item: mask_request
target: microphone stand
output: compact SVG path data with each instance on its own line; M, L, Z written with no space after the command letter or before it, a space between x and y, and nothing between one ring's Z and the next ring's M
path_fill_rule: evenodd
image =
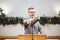
M32 40L34 40L33 30L33 26L38 20L39 19L35 20L35 21L31 23L32 29Z
M32 29L32 40L34 40L33 37L34 39L33 34L33 26Z

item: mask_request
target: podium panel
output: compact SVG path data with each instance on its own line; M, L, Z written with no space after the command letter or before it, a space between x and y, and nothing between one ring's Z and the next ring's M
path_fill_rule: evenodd
M33 34L33 37L32 34L26 34L24 35L20 35L18 36L18 40L46 40L46 35L43 35Z

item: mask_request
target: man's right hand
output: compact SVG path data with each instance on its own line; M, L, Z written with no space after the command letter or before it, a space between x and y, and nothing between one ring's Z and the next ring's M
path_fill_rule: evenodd
M27 24L31 25L35 24L38 19L39 18L32 18L28 20L27 23Z

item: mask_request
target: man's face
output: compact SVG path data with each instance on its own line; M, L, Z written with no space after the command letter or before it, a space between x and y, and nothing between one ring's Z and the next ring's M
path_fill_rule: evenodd
M30 9L29 11L28 9L28 13L31 18L33 18L35 14L35 13L34 9Z

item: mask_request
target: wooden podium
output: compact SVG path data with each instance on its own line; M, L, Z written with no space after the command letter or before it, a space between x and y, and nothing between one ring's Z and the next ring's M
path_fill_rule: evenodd
M42 40L46 40L46 35L45 35L33 34L33 37L32 34L23 34L25 35L20 35L18 36L18 40ZM34 39L32 39L32 38L33 38Z

